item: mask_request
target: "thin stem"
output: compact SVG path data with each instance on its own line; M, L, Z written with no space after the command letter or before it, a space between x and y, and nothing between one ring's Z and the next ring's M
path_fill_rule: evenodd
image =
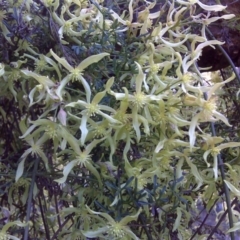
M70 219L71 221L71 218L67 218L63 223L54 234L52 238L50 239L52 240L57 239L58 234L60 233L63 228L67 223Z
M143 215L140 215L139 218L140 222L141 220L142 226L148 238L148 240L153 240L153 239L146 226L145 219L144 221Z
M231 207L231 203L229 190L224 180L225 180L224 164L222 158L221 154L218 154L217 158L218 160L218 164L220 171L222 179L224 191L226 199L227 211L228 212L229 224L230 228L234 227L233 226L233 219ZM216 136L216 132L214 123L211 123L211 127L212 135L215 136ZM235 239L234 232L230 232L230 234L231 240L233 240Z
M43 207L41 201L41 197L40 196L38 197L40 210L42 218L45 231L46 235L46 239L49 240L50 238L49 229L46 222L44 215Z
M210 234L207 239L208 240L212 239L213 234L214 234L221 223L224 219L228 211L228 208L222 215L215 227L213 228ZM232 202L230 206L230 208L236 203L238 199L236 197Z
M193 240L195 236L199 233L200 230L203 226L205 222L209 216L209 215L211 212L217 201L216 199L214 203L209 210L209 212L208 212L200 225L191 237L190 240Z
M32 178L31 185L29 191L27 207L26 218L26 222L28 223L30 219L31 209L33 194L34 187L36 176L37 169L39 164L40 159L39 157L35 160L34 167L32 174ZM29 226L28 224L25 228L24 233L24 240L28 240L29 238L28 239L29 231Z
M57 215L57 216L59 227L59 229L61 225L61 221L59 213L58 204L57 199L55 194L54 196L55 203L56 209L55 207Z

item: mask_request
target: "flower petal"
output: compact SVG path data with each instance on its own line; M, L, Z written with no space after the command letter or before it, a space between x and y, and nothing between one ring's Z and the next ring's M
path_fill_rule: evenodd
M99 173L95 167L89 162L85 162L87 163L85 164L87 169L97 178L98 182L99 185L102 186L102 181Z
M221 11L227 8L227 6L217 5L206 5L202 3L199 1L197 1L197 4L203 9L209 11L216 11L214 12L219 11Z
M194 189L195 191L199 189L202 185L203 184L203 180L197 169L197 167L191 162L192 161L187 158L189 157L187 157L185 158L189 166L190 166L192 175L196 178L196 180L198 183L197 187Z
M120 224L123 226L127 225L128 223L132 221L137 220L138 217L142 210L141 208L140 208L137 213L131 216L132 215L128 215L122 219L121 220L119 223Z
M90 230L86 232L82 231L82 233L85 237L89 238L93 238L100 237L102 233L106 233L108 230L109 229L108 226L104 226L106 227L99 228L96 230L95 231L91 230Z
M138 119L137 108L134 108L133 111L132 116L133 114L132 121L133 127L136 133L136 137L138 142L139 142L141 137L140 126Z
M193 147L195 143L196 137L195 129L198 123L198 120L200 116L200 114L196 114L192 119L191 124L190 122L189 133L190 149L192 149L192 147Z
M230 191L234 193L236 197L237 196L240 197L240 192L236 187L226 180L224 180L225 183L230 190Z
M214 159L213 166L214 177L215 181L217 181L218 175L218 160L217 155L214 155Z
M238 142L227 142L229 143L224 143L219 145L217 148L221 150L227 148L229 148L240 147L240 143Z
M91 56L82 61L76 68L77 69L81 71L79 72L81 72L90 65L99 61L106 56L110 55L108 54L110 53L99 53L101 54L93 55Z
M85 78L82 77L82 75L80 75L80 79L83 86L85 90L87 102L89 103L91 98L91 89L88 83L85 79Z
M146 81L144 80L146 76L143 72L141 67L140 64L139 65L136 61L135 64L136 64L138 69L138 73L136 77L136 84L135 82L136 86L136 92L139 93L141 92L142 84L143 81Z
M210 150L205 151L203 155L203 158L206 163L209 168L210 166L210 165L207 160L208 155L211 153L212 149L208 149Z
M69 72L74 69L73 68L70 64L69 64L65 58L61 58L52 51L52 50L51 48L50 52L55 59L56 59L58 63L61 63Z
M75 166L76 166L78 162L77 160L74 160L70 162L64 167L63 171L63 175L65 175L61 178L53 181L59 182L58 183L60 184L65 183L69 174L74 167Z
M21 72L25 74L27 76L33 77L35 79L41 84L45 87L47 87L45 86L51 87L55 86L55 83L47 77L43 76L40 75L34 72L27 70L21 70Z
M220 120L226 124L226 125L230 127L233 126L229 124L231 123L229 123L227 118L222 114L216 111L213 111L213 113L214 117L215 117L219 120Z
M92 210L86 205L85 205L89 213L97 215L95 214L100 215L103 217L107 220L109 220L107 221L111 224L114 224L115 222L115 221L110 215L106 213L98 212Z
M68 143L76 154L79 155L81 154L81 151L79 147L79 143L77 139L70 133L67 130L64 126L60 125L59 126L60 130L59 133L61 134L62 138L67 140Z
M140 240L140 238L139 238L127 227L124 228L124 233L125 231L130 238L131 239L136 240Z
M87 115L83 115L81 121L80 127L81 133L81 145L84 145L87 134L88 134L87 123L88 116Z
M18 165L16 173L15 179L16 183L20 178L22 175L24 170L24 166L26 158L27 155L31 153L31 149L29 149L25 151L21 158L22 159Z

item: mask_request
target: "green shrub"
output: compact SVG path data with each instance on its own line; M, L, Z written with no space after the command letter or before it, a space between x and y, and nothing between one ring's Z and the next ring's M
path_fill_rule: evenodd
M223 182L218 169L218 156L223 149L231 148L231 154L226 159L226 183L234 196L238 196L238 179L239 167L229 161L238 155L239 142L230 142L225 136L212 136L208 123L217 122L231 126L225 116L226 109L218 108L221 96L218 90L234 79L234 75L224 81L206 83L196 65L204 47L222 45L219 41L206 39L205 29L207 25L220 19L230 19L234 17L231 13L214 18L210 13L214 11L222 11L225 7L218 5L207 6L198 1L174 1L170 2L128 1L45 0L41 1L21 1L1 1L0 69L1 155L1 172L2 224L10 228L14 224L25 228L24 239L85 239L90 238L111 239L190 239L194 232L191 213L198 210L194 202L199 198L207 202L207 210L220 199ZM8 233L3 229L0 236L6 239L11 235L22 238L23 229L11 228ZM200 234L197 239L205 239Z

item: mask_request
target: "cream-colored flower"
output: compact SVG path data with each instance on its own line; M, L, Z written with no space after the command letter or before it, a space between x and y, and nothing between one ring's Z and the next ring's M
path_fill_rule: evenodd
M209 11L221 11L227 8L227 6L217 5L206 5L201 2L202 1L196 0L191 0L185 1L181 0L177 0L177 2L181 4L186 6L190 6L196 4L197 4L203 9Z
M224 143L217 146L213 145L210 149L204 152L203 158L206 163L207 163L208 168L210 165L207 160L207 159L210 153L211 154L213 158L213 169L215 182L217 180L218 176L218 156L221 152L223 149L228 148L240 147L240 143L236 142L227 142L229 143ZM219 139L213 139L213 143L215 140L217 144L218 140Z
M87 206L86 207L90 214L98 215L102 217L107 221L105 226L97 229L98 230L94 230L82 231L85 236L89 238L93 238L98 237L102 239L109 240L115 240L126 239L130 240L134 239L135 240L139 240L139 239L132 231L127 225L128 223L137 219L141 211L141 208L135 215L129 216L129 215L123 218L119 221L115 221L110 215L106 213L96 212L92 210Z
M62 95L63 90L67 83L72 80L73 81L77 81L75 80L81 81L82 84L85 90L87 101L88 102L90 102L91 94L91 90L89 85L82 75L85 68L86 68L90 65L99 61L104 57L110 55L107 53L103 53L91 56L82 61L77 67L73 67L67 62L65 58L61 58L57 55L51 50L50 51L51 53L54 58L66 68L69 72L69 73L60 83L56 91L56 93L60 100L63 100Z
M106 94L107 90L104 91L100 92L95 95L91 102L87 99L87 101L79 100L77 102L73 102L65 106L68 107L76 107L78 106L85 109L80 112L82 116L81 119L80 129L82 134L81 135L81 144L83 145L87 136L88 133L87 122L89 118L95 115L100 115L109 122L114 124L118 124L120 122L104 112L108 112L114 114L117 112L112 108L111 107L99 104L99 103L103 98ZM107 82L113 82L113 78L112 78Z

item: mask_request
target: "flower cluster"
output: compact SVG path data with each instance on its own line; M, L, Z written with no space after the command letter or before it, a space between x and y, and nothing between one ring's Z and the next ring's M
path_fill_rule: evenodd
M216 186L218 178L218 156L224 149L240 147L240 143L228 141L222 143L225 139L209 135L208 124L218 122L231 126L219 105L218 91L235 78L234 74L225 81L213 81L207 87L196 65L204 48L224 44L217 40L208 40L205 32L206 26L221 19L231 19L235 15L229 14L213 17L212 12L226 9L221 5L207 5L198 0L182 1L169 1L159 8L156 1L130 1L116 5L110 1L60 0L45 0L36 2L29 0L10 3L16 6L24 6L25 13L38 12L47 12L41 20L50 22L51 34L45 50L32 46L35 39L30 37L40 31L43 36L46 31L46 25L16 41L23 31L13 38L5 24L0 24L5 40L10 44L19 44L13 51L18 60L10 63L0 62L0 85L6 98L11 93L15 102L19 102L19 109L24 113L19 122L20 141L23 145L17 166L15 180L19 187L29 189L29 178L25 172L33 166L37 158L42 160L40 166L57 186L49 196L49 202L54 191L62 191L61 200L55 200L57 210L52 221L56 218L62 230L65 223L61 222L60 217L74 222L66 224L71 231L62 231L60 235L84 239L91 238L114 239L147 239L150 233L157 238L165 239L175 233L179 239L187 239L191 234L191 229L184 229L191 219L187 208L194 206L194 196L185 193L204 189L207 185ZM40 21L32 16L24 19L31 28ZM230 182L226 182L231 191L238 195L238 191ZM0 11L0 19L5 21L7 13ZM0 111L6 122L8 117L0 105ZM206 11L206 15L197 14L197 9ZM39 186L44 182L39 175ZM144 233L140 229L139 224L145 227ZM23 192L25 197L22 202L26 203L26 191ZM10 192L16 191L16 187L11 187ZM68 209L62 209L62 201ZM53 226L54 234L59 231ZM15 8L13 15L19 14ZM122 4L125 9L120 11ZM65 204L68 200L72 204Z

